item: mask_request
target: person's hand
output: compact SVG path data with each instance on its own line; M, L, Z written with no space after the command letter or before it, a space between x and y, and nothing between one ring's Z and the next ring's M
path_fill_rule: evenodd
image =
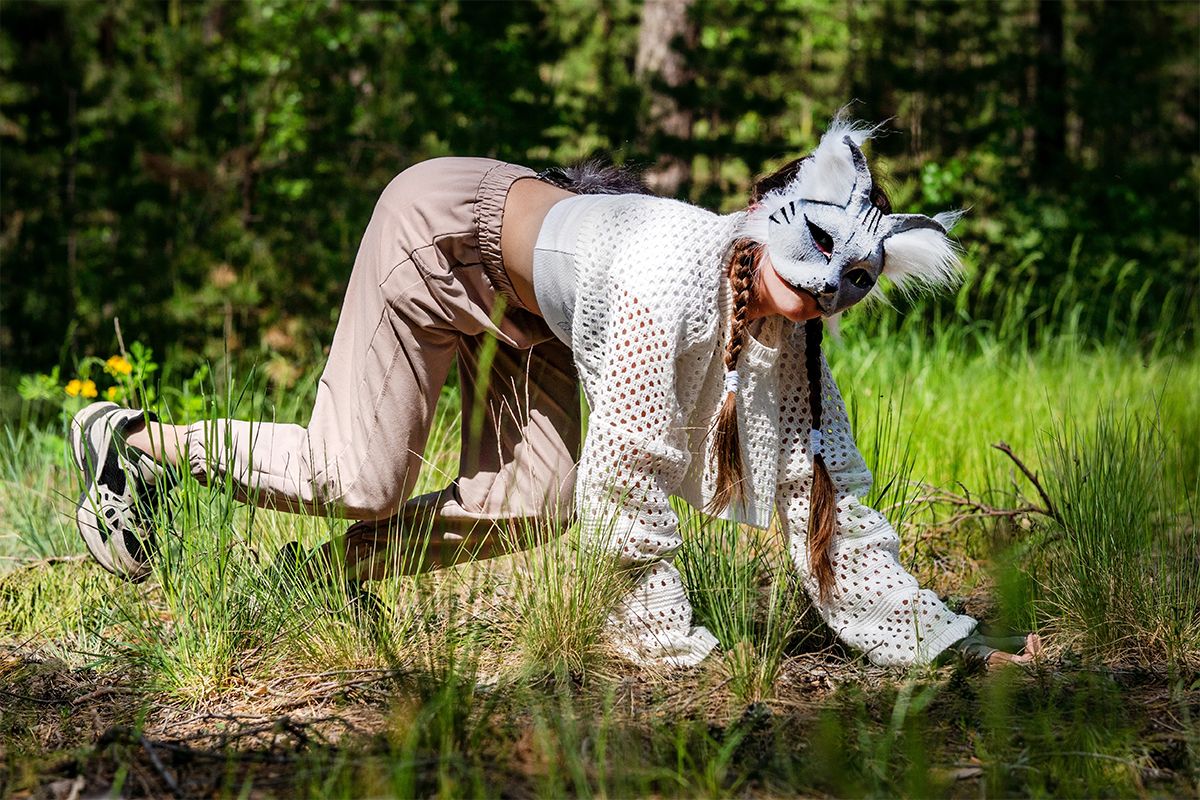
M1041 638L1038 634L1030 633L1026 637L1024 650L1019 654L1008 653L1001 650L996 650L989 655L987 660L989 667L1010 664L1024 664L1031 663L1039 657L1043 650L1043 643Z

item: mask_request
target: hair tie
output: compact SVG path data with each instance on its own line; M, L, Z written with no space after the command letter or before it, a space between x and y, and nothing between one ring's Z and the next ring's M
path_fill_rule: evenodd
M810 436L809 443L811 456L814 458L822 453L823 443L822 434L819 429L814 428L810 430Z
M729 370L725 373L724 384L724 390L726 394L730 393L737 394L739 390L739 372L735 369Z

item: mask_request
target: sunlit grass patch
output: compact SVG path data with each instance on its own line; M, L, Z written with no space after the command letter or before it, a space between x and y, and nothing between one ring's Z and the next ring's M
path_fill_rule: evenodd
M512 614L507 621L508 635L526 663L535 670L581 672L611 658L607 628L609 616L629 586L628 577L615 569L614 557L598 548L581 546L577 526L564 531L553 523L549 530L522 530L514 534L526 540L514 543L512 583L505 590Z
M112 640L122 638L122 626L118 606L124 603L139 603L141 588L121 581L101 569L94 561L69 557L62 561L35 561L0 573L0 640L36 650L76 667L112 658Z
M1189 388L1200 381L1194 355L1135 357L1122 347L1013 349L898 339L861 343L851 335L829 357L853 406L857 440L877 480L869 498L901 532L903 564L941 594L971 592L998 600L1000 621L1044 632L1053 656L1038 673L982 676L947 668L900 675L847 657L816 618L778 535L711 520L679 504L684 545L677 559L698 623L715 633L722 648L692 671L647 670L611 654L606 620L628 583L602 554L579 547L573 526L519 528L507 544L513 556L369 583L373 613L335 580L279 581L271 566L281 546L296 540L306 556L347 531L345 519L278 512L238 502L230 485L203 486L183 475L172 516L155 520L161 551L147 582L127 585L78 556L84 551L71 517L77 486L57 429L7 427L12 445L0 448L0 501L17 511L0 522L0 640L59 658L73 669L91 666L156 709L248 708L264 714L291 714L296 707L369 707L380 726L338 748L297 743L278 772L232 750L218 794L353 796L471 795L704 796L795 794L909 796L954 793L1127 794L1142 785L1193 787L1200 740L1137 740L1138 715L1190 719L1197 647L1195 576L1198 420ZM990 443L1011 442L1050 492L1063 525L1035 516L1018 522L934 527L910 480L964 487L998 505L1022 503L1037 492ZM203 418L236 417L304 422L312 386L301 381L294 394L228 393L201 409ZM457 474L459 398L445 391L417 492L441 489ZM1141 710L1129 687L1104 676L1131 658L1171 697L1165 709ZM145 756L128 736L93 757L127 767ZM30 754L44 745L4 733ZM0 709L3 731L20 727ZM996 547L1007 570L995 575Z
M1052 626L1064 644L1083 648L1091 658L1110 659L1129 656L1147 663L1165 662L1200 667L1200 536L1195 481L1182 472L1172 450L1187 444L1168 440L1160 421L1109 407L1090 425L1075 424L1067 415L1055 421L1044 434L1040 449L1047 488L1060 518L1043 543L1039 555L1043 619Z
M958 481L975 492L994 485L997 470L1007 475L1009 464L988 445L1003 440L1028 459L1035 457L1040 433L1053 414L1069 408L1073 421L1086 424L1110 406L1159 420L1164 436L1181 446L1169 455L1185 475L1195 476L1200 463L1200 414L1196 413L1196 387L1200 385L1200 360L1192 350L1164 347L1153 357L1127 344L1085 344L1064 336L1033 343L998 339L981 325L931 325L914 315L898 326L880 325L869 331L847 323L842 341L831 340L826 354L848 405L859 410L855 433L860 450L870 456L878 428L871 419L875 408L893 402L895 425L903 432L913 479L937 484Z
M85 552L83 544L75 527L73 514L78 492L74 488L73 471L66 462L66 448L60 429L34 427L16 428L5 425L0 438L0 525L0 555L4 560L59 557ZM0 561L0 570L4 569L4 561Z

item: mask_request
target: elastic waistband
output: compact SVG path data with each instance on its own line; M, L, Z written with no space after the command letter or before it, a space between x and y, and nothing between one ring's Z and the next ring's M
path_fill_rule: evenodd
M503 264L501 245L501 228L506 197L514 182L523 178L536 177L536 173L527 167L505 163L500 163L485 173L479 185L475 203L476 226L481 261L484 271L498 292L502 294L510 307L526 309L519 299Z

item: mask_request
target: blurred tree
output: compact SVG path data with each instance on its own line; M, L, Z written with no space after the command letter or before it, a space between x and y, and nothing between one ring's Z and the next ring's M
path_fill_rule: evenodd
M1065 135L1066 118L1064 53L1063 6L1059 0L1038 0L1037 10L1038 30L1037 69L1035 77L1036 114L1034 118L1035 160L1039 182L1052 188L1063 173L1062 168L1067 162Z
M644 174L647 185L658 194L675 195L690 176L690 164L678 155L679 143L691 138L694 119L692 108L681 104L671 91L676 92L693 77L683 54L696 47L696 26L689 18L689 8L695 0L645 0L639 29L638 48L635 63L635 77L647 87L650 100L646 132L652 139L651 149L659 152L657 162Z
M68 3L2 1L0 32L0 349L4 370L41 370L114 347L112 317L159 351L215 360L228 348L300 367L321 361L359 240L381 188L417 160L450 153L496 157L542 167L602 153L650 167L662 190L724 212L740 207L753 177L811 149L828 119L849 102L856 118L889 121L893 133L875 140L901 206L926 211L957 205L972 208L959 233L980 269L953 311L979 320L998 319L1021 297L1033 327L1073 314L1085 332L1136 336L1149 322L1195 332L1200 254L1199 4L1000 1L995 3L658 0L498 3L256 0L247 3L114 0Z

